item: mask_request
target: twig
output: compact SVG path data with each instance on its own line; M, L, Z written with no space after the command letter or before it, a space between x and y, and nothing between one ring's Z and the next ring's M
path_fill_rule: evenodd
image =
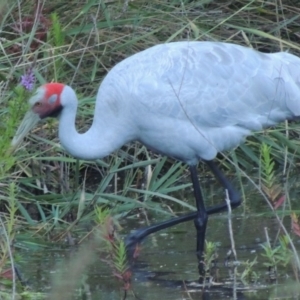
M225 190L226 196L225 200L227 205L228 211L228 226L230 238L231 246L231 250L234 256L235 262L237 262L237 256L235 247L235 243L233 234L232 217L232 209L230 204L231 202L229 198L228 190L227 189ZM235 263L233 270L233 299L236 300L237 298L237 267Z
M233 235L232 224L232 220L231 215L232 217L232 211L230 203L231 203L229 197L228 191L226 188L226 196L225 200L227 205L228 211L228 225L230 238L231 244L231 249L233 253L235 261L237 261L237 256L235 248L235 244Z
M233 270L234 271L233 274L233 300L237 300L238 299L237 296L237 266L235 266Z
M264 229L265 233L267 246L271 249L272 249L268 233L268 230L266 226ZM273 254L270 258L272 259L274 269L277 274L277 267L275 263L274 257Z

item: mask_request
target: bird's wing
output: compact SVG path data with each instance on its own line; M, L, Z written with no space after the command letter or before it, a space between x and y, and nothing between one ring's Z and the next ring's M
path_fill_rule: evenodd
M203 42L184 42L157 46L138 55L126 60L126 64L120 66L123 71L121 75L124 79L132 97L136 96L138 102L149 112L159 115L189 120L199 127L221 127L235 125L244 126L249 129L256 130L275 123L287 117L286 100L289 96L286 84L288 83L290 74L286 69L286 65L275 55L269 55L260 53L251 49L231 44Z

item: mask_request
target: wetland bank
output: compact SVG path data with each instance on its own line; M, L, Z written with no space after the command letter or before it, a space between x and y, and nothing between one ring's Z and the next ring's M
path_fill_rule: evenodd
M45 82L56 81L65 82L76 88L80 100L76 126L83 132L91 125L96 92L100 83L109 70L118 62L135 53L160 43L184 40L198 40L230 42L251 47L264 52L288 51L299 56L299 9L295 1L213 1L155 1L150 3L144 0L123 2L90 1L86 3L58 2L26 1L0 4L2 18L1 25L0 73L1 79L0 121L1 183L1 216L3 233L1 241L1 275L11 268L12 258L31 288L29 297L45 299L57 291L69 292L60 277L72 279L72 298L119 299L124 296L125 266L119 263L119 274L112 262L122 262L122 248L112 256L109 245L102 241L93 250L95 261L90 265L79 265L74 262L85 262L83 255L79 261L76 255L95 236L101 236L103 227L110 233L111 217L117 224L113 227L121 238L134 229L195 210L194 202L190 194L189 176L185 166L168 159L160 157L138 144L130 144L105 159L94 162L77 161L61 148L57 136L57 122L52 120L45 122L32 132L21 147L13 154L9 151L11 140L27 108L27 101L32 93L20 85L22 75L32 71L35 78L34 89ZM214 281L222 287L210 287L209 299L220 299L220 295L235 299L297 299L298 270L295 256L299 247L298 202L299 122L287 122L263 132L256 133L238 148L217 157L217 163L242 194L243 205L233 212L232 228L239 265L236 272L223 265L231 244L226 213L211 217L208 223L207 241L217 248L217 267L211 270ZM199 292L182 282L198 279L195 251L195 232L193 222L188 222L150 237L142 243L126 298L133 298L132 290L141 299L163 297L167 299L199 299ZM198 169L203 186L206 205L218 204L224 197L224 192L201 162ZM8 300L27 293L17 280L8 281L2 278ZM60 267L69 262L78 269ZM234 273L239 284L235 287L233 283Z

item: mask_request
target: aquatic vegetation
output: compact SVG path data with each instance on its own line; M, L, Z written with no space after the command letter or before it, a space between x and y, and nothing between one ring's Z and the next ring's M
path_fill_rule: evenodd
M155 44L179 40L221 40L246 45L267 52L285 50L300 55L297 17L300 9L290 1L281 2L240 0L226 3L222 1L92 1L82 4L77 2L37 1L13 1L0 3L1 22L0 53L0 148L1 204L2 232L6 231L7 235L1 239L1 270L10 269L20 248L12 249L11 244L16 241L25 244L21 237L25 231L28 244L35 238L60 246L84 245L100 224L108 229L113 222L131 218L148 224L151 220L194 210L194 203L189 200L189 185L185 166L160 157L138 144L128 145L105 159L94 162L80 161L68 156L58 143L56 121L51 120L41 124L12 155L10 142L27 107L27 101L35 86L50 81L62 81L77 88L80 98L80 112L76 122L82 133L91 125L95 100L89 95L95 95L99 85L106 73L120 60ZM297 178L299 159L299 123L288 122L270 130L255 134L236 150L218 156L219 162L228 175L237 176L236 186L242 190L244 201L240 211L245 219L251 211L274 219L274 227L278 228L280 239L275 233L262 248L263 256L257 253L257 261L253 258L238 267L237 276L247 285L265 276L256 270L258 264L276 271L276 278L292 264L295 270L294 277L298 281L298 271L292 242L299 233L299 186ZM115 274L124 286L129 287L131 275L127 272L124 243L116 236L102 245L110 262L111 274ZM80 286L76 270L83 273L92 258L93 246L84 252L68 265L74 290ZM206 261L208 275L215 263L217 251L218 261L225 256L217 245L212 231L207 242L208 253ZM200 163L199 167L206 180L203 188L211 203L219 201L225 191L216 190L204 165ZM267 198L272 208L265 206L263 211L256 208L258 202L266 204ZM245 188L250 181L255 183L250 190ZM118 227L114 234L126 234ZM144 247L137 249L143 255ZM99 217L98 208L104 213ZM64 299L68 297L59 292ZM182 277L188 276L182 271Z

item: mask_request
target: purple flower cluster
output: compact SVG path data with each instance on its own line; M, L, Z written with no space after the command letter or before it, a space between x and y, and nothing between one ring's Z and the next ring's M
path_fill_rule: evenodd
M25 87L24 88L28 90L28 91L32 91L32 90L34 86L35 81L35 77L33 73L32 69L29 69L25 74L21 76L21 85Z

